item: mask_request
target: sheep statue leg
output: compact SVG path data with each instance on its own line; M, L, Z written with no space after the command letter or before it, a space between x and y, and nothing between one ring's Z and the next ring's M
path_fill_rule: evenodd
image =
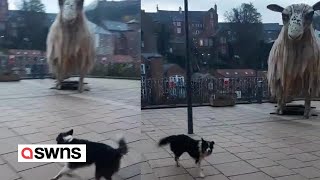
M310 115L311 107L311 97L310 92L306 91L305 94L305 105L304 114L304 118L309 119Z
M84 73L81 73L79 79L78 92L81 93L84 91Z
M86 70L85 71L86 67L84 63L85 62L86 62L84 57L82 61L83 64L80 65L80 74L78 88L78 92L81 93L84 91L84 79L86 72L85 74Z
M284 92L283 94L283 90L281 86L279 85L277 88L277 96L276 94L277 100L277 114L282 115L283 113L283 112L285 105L285 98L283 96Z
M57 67L56 72L56 89L61 90L62 86L63 78L63 73L62 75L61 67Z
M283 113L285 105L284 100L283 96L282 98L281 96L278 100L277 114L282 115L283 115L284 111Z
M62 80L57 79L56 84L56 89L61 90L62 88Z

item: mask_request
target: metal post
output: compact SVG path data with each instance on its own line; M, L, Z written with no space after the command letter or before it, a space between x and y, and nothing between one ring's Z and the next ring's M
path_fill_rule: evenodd
M258 81L257 96L257 101L260 105L262 102L263 91L262 88L262 81L260 81L262 80Z
M188 11L188 0L184 0L185 16L185 29L186 47L186 61L187 79L186 77L187 84L186 89L187 87L187 97L188 109L187 107L188 115L188 134L193 134L193 122L192 103L192 98L191 79L191 68L189 54L190 50L189 43L189 30Z

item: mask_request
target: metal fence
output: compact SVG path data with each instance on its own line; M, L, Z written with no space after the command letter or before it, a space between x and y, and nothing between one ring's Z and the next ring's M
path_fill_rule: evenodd
M247 78L225 78L193 79L191 85L193 98L192 99L194 105L208 105L210 101L210 96L217 97L220 95L225 95L233 97L236 101L236 103L248 103L269 100L269 93L268 86L266 78L253 77ZM183 80L177 81L173 81L170 79L142 79L141 84L141 102L142 108L147 108L157 106L183 106L187 104L186 91L186 84Z
M32 57L24 56L15 56L14 60L9 57L11 56L4 55L0 56L0 73L13 73L17 74L22 78L43 78L49 75L48 68L46 61L46 59L42 56L36 56Z
M14 58L10 58L10 55L0 55L0 75L4 73L11 73L18 74L22 79L31 78L41 78L52 77L49 71L49 68L47 62L46 57L40 56L22 56L24 55L19 56L15 55ZM99 61L96 61L95 67L88 76L93 77L103 77L107 76L126 77L138 77L140 72L138 68L140 67L133 63L117 63L113 64L111 63L107 65ZM75 73L74 76L78 76Z

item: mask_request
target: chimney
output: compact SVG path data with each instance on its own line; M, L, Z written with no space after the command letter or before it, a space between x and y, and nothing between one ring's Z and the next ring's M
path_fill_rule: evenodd
M182 14L182 9L180 5L179 9L179 13Z
M159 10L159 8L158 3L156 7L157 13Z
M217 4L216 3L214 7L216 14L217 12Z

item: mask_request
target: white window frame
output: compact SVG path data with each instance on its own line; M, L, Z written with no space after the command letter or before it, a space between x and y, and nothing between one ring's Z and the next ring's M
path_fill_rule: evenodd
M181 28L177 28L177 33L180 34L181 34L182 30L181 32Z
M204 42L203 39L200 39L199 41L199 45L202 46L204 46Z
M146 72L145 68L145 64L141 64L140 68L141 72L142 75L143 73L143 76Z

